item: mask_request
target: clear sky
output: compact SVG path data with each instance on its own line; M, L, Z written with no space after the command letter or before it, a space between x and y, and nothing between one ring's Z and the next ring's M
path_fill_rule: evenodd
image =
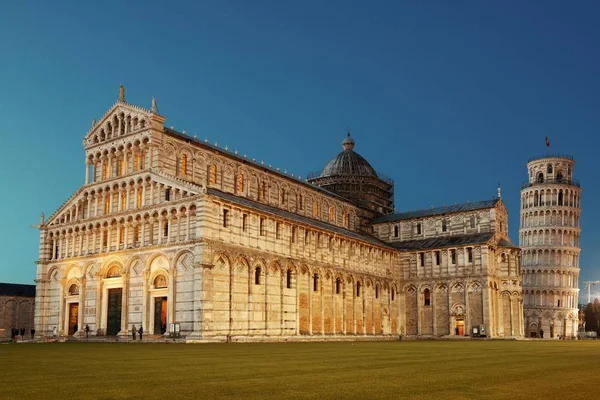
M551 152L566 153L576 157L575 177L582 182L581 280L600 280L600 191L596 172L600 142L598 133L600 102L600 2L596 1L315 1L167 1L38 2L0 0L0 182L2 189L0 204L0 282L34 283L39 233L29 225L38 223L41 211L50 216L85 180L83 140L93 118L100 118L117 99L119 84L125 84L127 101L148 108L154 95L167 124L238 151L301 176L320 169L339 151L346 129L351 126L357 151L377 169L395 180L396 209L405 210L493 198L499 182L510 216L509 224L512 241L518 243L520 184L527 179L526 160L546 152L544 137L551 139Z

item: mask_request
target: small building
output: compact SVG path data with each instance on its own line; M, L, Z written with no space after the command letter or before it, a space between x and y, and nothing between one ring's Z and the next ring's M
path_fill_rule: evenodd
M36 291L35 285L4 283L0 283L0 340L6 339L11 337L12 329L25 329L26 335L30 335L30 331L34 326L34 306Z

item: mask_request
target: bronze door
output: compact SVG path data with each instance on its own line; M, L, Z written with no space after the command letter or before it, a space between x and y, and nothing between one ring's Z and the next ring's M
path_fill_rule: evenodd
M78 303L70 303L69 306L69 314L68 331L68 335L74 335L76 331L77 333L78 327Z
M167 297L155 297L154 300L154 334L164 334L166 331L166 321L167 301Z
M462 336L464 335L464 320L458 320L456 321L457 335Z
M122 288L118 288L116 289L108 289L107 326L106 335L113 336L117 335L121 330L121 319L122 297Z

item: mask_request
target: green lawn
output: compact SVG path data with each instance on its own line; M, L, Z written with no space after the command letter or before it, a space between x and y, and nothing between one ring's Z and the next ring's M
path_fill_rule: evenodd
M598 394L598 375L600 368L600 341L547 342L543 341L403 341L397 342L274 343L252 344L162 344L101 343L0 344L0 399L211 399L232 398L281 399L298 398L321 399L392 399L411 398L434 399L594 399Z

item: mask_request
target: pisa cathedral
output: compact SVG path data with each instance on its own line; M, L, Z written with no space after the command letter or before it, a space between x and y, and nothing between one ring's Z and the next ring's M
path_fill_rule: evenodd
M166 127L153 99L150 110L127 103L123 87L118 100L85 135L85 183L47 219L42 216L36 281L35 324L38 336L50 335L55 326L61 336L80 335L86 324L93 335L126 335L133 324L151 335L178 335L189 341L292 340L373 336L439 337L458 336L519 337L523 335L523 308L519 249L509 241L506 209L500 196L486 201L397 214L394 210L394 183L380 174L354 150L355 140L348 134L342 142L343 150L318 173L304 180L215 145Z

